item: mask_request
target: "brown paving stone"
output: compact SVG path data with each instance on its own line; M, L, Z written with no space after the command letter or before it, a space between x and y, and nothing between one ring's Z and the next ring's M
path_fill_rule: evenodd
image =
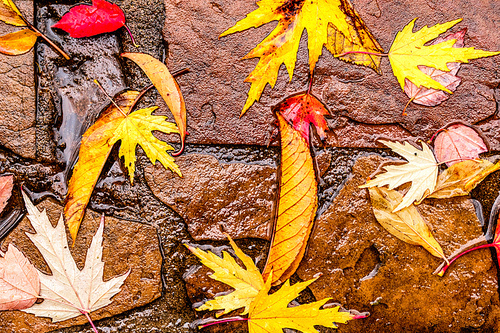
M31 158L35 158L36 149L35 142L35 119L36 115L34 73L34 51L32 50L25 54L17 56L9 56L0 54L0 97L0 140L0 146L3 146L24 157ZM17 6L28 19L32 21L33 13L33 0L16 1ZM0 22L0 35L2 35L23 29Z
M270 225L273 212L277 186L275 167L238 163L225 164L219 162L214 156L197 154L182 155L176 159L183 175L183 179L159 166L149 165L145 171L146 179L153 192L157 197L180 215L186 222L191 236L196 240L208 239L217 240L226 240L225 231L234 239L252 237L270 239Z

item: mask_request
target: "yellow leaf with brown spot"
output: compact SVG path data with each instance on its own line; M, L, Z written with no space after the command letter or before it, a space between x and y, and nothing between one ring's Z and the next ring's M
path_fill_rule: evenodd
M0 3L0 20L1 20L8 24L16 26L26 26L26 24L22 18L22 16L19 10L16 6L12 0L1 0Z
M291 81L293 76L300 40L304 30L307 30L309 55L309 68L312 73L325 45L329 45L329 49L337 55L346 51L368 51L378 53L382 50L348 0L262 0L256 3L260 7L249 14L234 26L222 33L220 37L251 28L255 28L273 21L278 21L276 28L260 43L243 58L245 59L257 57L260 59L256 67L244 81L252 83L247 100L242 111L242 115L251 107L254 102L259 100L263 90L267 84L274 88L280 66L285 63ZM359 54L341 57L344 60L351 61L378 69L381 57L368 57Z
M176 81L169 71L165 64L149 55L140 53L124 53L121 55L133 61L145 72L164 100L172 113L176 122L181 139L181 150L172 156L176 156L183 152L185 142L186 130L186 109L184 100L179 87Z
M127 91L117 97L118 108L114 105L109 106L89 129L83 135L79 153L79 159L74 168L73 174L69 182L68 193L64 212L71 236L75 240L88 203L99 176L113 146L116 142L121 140L120 155L125 157L125 161L132 183L135 170L135 152L137 144L141 145L153 164L158 160L166 167L181 176L180 171L174 160L166 151L174 149L165 142L159 140L152 135L152 131L160 131L167 133L177 132L177 127L173 124L165 121L165 117L151 115L155 108L138 110L129 115L130 109L139 95L138 91Z
M25 29L18 31L1 36L0 37L0 53L11 55L18 55L23 54L27 52L33 48L39 35L36 33L28 29Z
M315 125L319 134L323 136L327 126L323 116L329 113L321 102L310 94L299 94L288 98L279 105L277 114L281 139L281 154L279 199L272 242L264 272L265 280L272 273L271 284L276 285L281 283L293 275L303 257L307 243L313 224L317 209L317 181L312 157L309 146L309 127L311 123Z
M386 187L370 187L369 191L375 217L380 224L390 233L404 242L415 245L419 245L423 247L433 255L442 258L447 261L445 256L441 247L432 234L429 228L419 213L417 209L413 204L395 212L395 208L401 203L403 197L398 191L385 188Z
M500 162L494 164L486 160L468 160L457 163L455 163L439 175L435 190L427 197L432 198L448 198L467 195L482 181L490 174L500 169Z

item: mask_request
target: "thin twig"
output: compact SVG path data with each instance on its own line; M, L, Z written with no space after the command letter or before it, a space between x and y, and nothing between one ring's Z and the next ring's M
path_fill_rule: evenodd
M67 60L70 60L70 56L59 47L41 32L27 20L21 14L21 17L26 24L30 30L34 31L37 35L41 37L48 43L57 51Z
M94 79L94 82L106 96L113 104L122 114L125 117L127 117L127 115L121 108L113 99L105 90L98 81L97 79Z

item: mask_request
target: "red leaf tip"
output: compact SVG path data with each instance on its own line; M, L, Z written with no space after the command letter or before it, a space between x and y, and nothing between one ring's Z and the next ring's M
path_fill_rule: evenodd
M279 112L288 122L292 124L294 129L300 132L302 136L309 145L309 131L310 123L314 125L318 134L322 140L326 137L325 132L328 128L324 115L330 115L324 104L311 94L307 93L302 93L300 94L294 95L286 99L276 106L276 112Z

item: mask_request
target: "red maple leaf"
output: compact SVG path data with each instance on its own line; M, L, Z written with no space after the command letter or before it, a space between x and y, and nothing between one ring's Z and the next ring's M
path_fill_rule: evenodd
M115 4L102 0L93 0L92 6L86 5L79 5L71 8L69 12L64 15L59 22L51 27L61 29L69 33L72 38L79 38L88 37L115 31L121 27L125 27L129 33L135 46L135 43L131 33L125 23L125 16L121 8Z
M309 128L311 123L314 125L318 134L322 140L325 138L325 131L328 127L324 116L329 114L328 111L321 101L320 101L310 93L301 93L288 98L276 106L276 112L280 112L287 121L292 124L294 129L300 132L302 136L309 146Z

